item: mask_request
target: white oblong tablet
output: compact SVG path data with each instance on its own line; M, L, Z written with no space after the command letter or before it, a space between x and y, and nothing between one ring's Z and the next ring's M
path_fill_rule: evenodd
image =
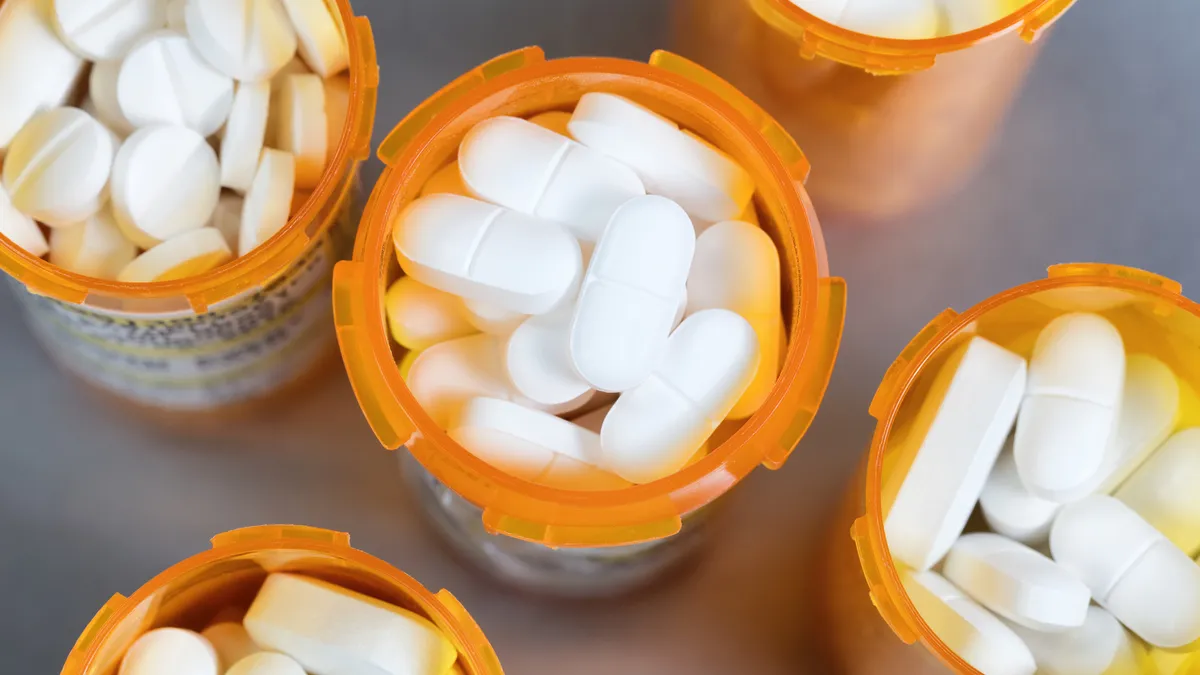
M962 591L933 571L915 572L904 570L901 574L902 583L907 594L925 622L943 642L970 665L985 675L1032 675L1036 668L1034 657L1021 638L999 619L972 600Z
M668 476L683 468L727 415L749 385L759 362L758 343L752 327L741 317L727 310L715 309L699 312L684 320L671 336L659 365L645 381L621 395L604 420L601 433L604 461L601 466L634 483L648 483Z
M1200 553L1200 428L1191 428L1173 434L1113 495L1127 505L1190 557Z
M1053 522L1062 504L1041 499L1031 494L1020 480L1012 454L1011 439L994 466L979 498L979 505L988 524L995 532L1030 546L1039 546L1046 542Z
M939 4L934 0L849 0L837 21L844 28L868 35L887 38L916 40L937 37L941 31L942 16Z
M12 141L3 165L3 179L12 203L21 212L50 227L61 227L73 225L96 213L108 198L108 183L116 151L117 140L112 133L90 115L76 108L55 108L40 113L31 120Z
M527 319L529 315L511 311L482 301L463 299L463 305L468 321L480 331L501 336L508 336Z
M345 37L336 20L324 2L314 2L310 0L282 0L297 35L299 53L308 65L323 78L330 78L346 69L349 64L348 46Z
M569 126L572 136L583 144L626 164L638 173L648 193L666 197L675 201L694 217L711 222L735 219L743 212L753 195L755 187L751 176L731 157L697 138L686 134L673 122L625 98L608 93L592 92L581 97Z
M1113 497L1093 495L1063 508L1051 531L1050 546L1054 558L1062 566L1077 575L1090 589L1096 601L1142 639L1155 646L1167 648L1183 647L1200 638L1200 567L1129 507Z
M102 279L114 280L138 254L137 247L124 236L107 206L86 220L73 226L52 230L50 238L50 263L75 273Z
M1114 456L1113 470L1097 489L1098 493L1111 493L1131 476L1166 440L1175 426L1178 417L1181 396L1179 382L1169 366L1148 354L1128 355L1120 410L1111 442L1114 446L1110 451Z
M961 536L951 548L944 561L942 575L988 609L1013 622L1036 630L1057 631L1080 626L1084 623L1091 598L1090 590L1069 571L1059 566L1051 559L1007 537L991 533L974 533Z
M166 7L163 0L53 0L53 16L58 33L65 43L83 57L92 61L100 61L117 58L124 54L137 39L145 34L164 27L166 20Z
M1108 611L1096 606L1089 606L1083 625L1057 632L1035 631L1019 625L1010 625L1033 654L1038 666L1038 672L1047 675L1135 675L1141 672L1135 645L1128 632Z
M974 336L955 349L938 372L915 417L911 432L887 451L894 456L895 467L884 477L883 495L887 543L893 556L917 570L929 569L942 558L962 532L1014 423L1026 382L1026 363L1021 357L985 339Z
M300 663L311 675L330 675L345 673L413 675L448 672L457 657L457 650L433 623L415 613L322 581L293 575L276 573L269 575L244 619L245 627L256 643L265 648L287 654Z
M276 133L276 144L278 149L289 152L296 158L296 184L298 189L313 189L318 185L325 169L328 143L325 90L322 79L316 75L290 75L282 80L272 113L277 116Z
M0 108L0 156L4 155L14 137L38 112L64 105L72 94L86 62L66 46L56 34L46 0L8 0L0 6L0 91L4 92L4 101Z
M525 321L509 335L504 348L505 369L512 384L521 395L542 405L555 406L575 400L591 391L591 385L576 372L572 362L569 343L571 331L572 312L562 310L548 314L531 317Z
M113 167L111 188L114 215L124 234L139 247L148 249L179 234L203 227L210 219L220 199L219 168L216 154L204 138L194 131L183 127L160 126L142 129L134 133L121 147Z
M425 183L420 193L421 197L433 194L450 194L470 197L470 192L464 183L461 175L458 160L442 167Z
M229 667L224 675L307 675L304 668L299 662L288 656L277 652L260 652L246 656Z
M158 628L145 633L134 642L124 656L119 669L119 675L160 675L165 672L174 675L221 675L217 654L212 645L200 635L194 632L177 628Z
M270 79L293 58L297 50L297 38L290 19L278 0L188 0L185 13L189 36L199 53L211 64L226 75L243 82L253 82Z
M188 127L206 138L218 131L228 118L234 97L233 81L207 64L184 35L164 30L147 36L137 42L123 59L117 81L117 99L122 113L133 126L140 127L162 124Z
M254 83L239 83L233 101L220 146L220 163L221 185L245 194L250 188L256 175L264 145L271 99L271 85L269 81Z
M632 199L617 210L595 249L580 291L571 328L570 349L575 369L595 389L606 392L623 392L643 382L658 365L664 353L685 288L695 249L695 236L689 217L678 205L663 197L646 196Z
M121 110L118 98L118 79L123 61L118 59L97 62L93 65L89 79L89 97L95 107L97 119L120 137L126 137L134 131L134 127Z
M1014 456L1022 481L1036 497L1062 503L1079 499L1095 491L1111 472L1116 463L1115 448L1110 441L1115 429L1125 378L1125 351L1120 333L1108 320L1098 314L1074 313L1060 316L1048 324L1039 335L1029 366L1028 385L1017 422L1014 444Z
M391 335L400 345L411 350L421 351L441 342L475 334L479 331L467 320L460 298L422 284L411 277L402 277L391 285L385 295L384 304Z
M212 228L201 228L180 234L144 252L128 264L118 275L118 280L127 283L147 283L179 280L206 273L233 259L233 255L220 232Z
M0 233L34 257L42 257L49 251L49 244L45 236L34 220L17 210L12 204L6 189L0 183Z
M481 199L530 215L564 224L580 242L598 242L615 211L631 199L645 195L645 189L634 170L599 152L523 119L502 116L481 121L463 139L459 153L459 163L464 183L473 194Z
M579 283L582 261L578 241L559 224L535 218L501 207L457 195L435 194L413 201L397 218L393 226L393 240L401 266L407 274L428 285L467 299L485 302L495 307L528 314L546 313L573 294Z
M570 133L568 127L572 113L563 111L549 111L547 112L538 114L528 118L529 122L549 130L565 137L570 138Z
M236 252L238 248L240 235L242 214L244 209L244 199L235 193L223 192L220 197L218 204L212 216L206 226L214 228L221 232L231 250Z
M295 191L295 160L290 153L266 148L262 153L254 179L245 197L239 240L238 254L244 256L272 237L286 226L290 217L292 199Z
M222 668L228 673L233 666L247 657L262 651L253 641L243 626L240 622L227 621L211 625L200 634L208 640L216 651Z

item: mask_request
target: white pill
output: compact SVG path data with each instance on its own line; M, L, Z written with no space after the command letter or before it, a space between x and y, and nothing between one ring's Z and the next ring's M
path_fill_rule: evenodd
M495 335L506 336L510 334L526 320L529 315L511 311L482 301L464 299L463 304L468 321L480 331Z
M715 309L698 312L687 318L671 336L658 367L643 383L621 395L605 419L601 433L605 468L634 483L646 483L666 477L683 468L727 415L750 384L759 362L758 342L752 327L741 317L726 310Z
M634 170L601 153L523 119L512 117L495 117L479 123L465 137L459 150L459 163L464 183L473 194L481 199L530 215L564 224L579 241L591 243L599 240L615 211L632 198L645 195L645 189Z
M197 633L177 628L159 628L145 633L135 641L125 654L119 669L119 675L160 675L167 673L174 675L219 675L220 671L217 653L209 642Z
M114 215L126 237L142 248L150 248L181 233L203 227L211 217L220 198L219 167L216 154L206 140L194 131L183 127L160 126L141 129L128 138L118 153L113 169L111 185Z
M1116 491L1115 496L1132 509L1179 548L1191 557L1200 553L1200 428L1191 428L1176 433L1165 443Z
M778 251L769 235L760 228L745 222L727 221L709 227L697 239L694 259L687 284L689 314L705 309L720 308L734 311L750 322L759 338L761 361L755 378L747 392L730 413L730 419L744 419L756 412L770 393L778 376L779 360L778 342L784 327L781 314L781 281Z
M548 413L527 408L512 402L493 398L474 398L467 401L452 423L449 435L473 454L497 468L515 477L532 481L542 475L560 454L598 468L603 460L600 435Z
M623 392L643 382L658 365L663 355L683 295L695 248L694 230L686 213L669 199L655 196L633 198L616 211L596 248L583 281L575 310L570 339L571 356L577 372L596 389L607 392Z
M1064 503L1079 499L1095 491L1116 465L1115 448L1109 440L1115 429L1125 377L1125 352L1120 334L1110 322L1096 314L1074 313L1060 316L1048 324L1039 335L1029 366L1028 387L1019 413L1014 444L1014 455L1021 480L1036 497Z
M1146 642L1159 647L1175 648L1187 645L1200 637L1200 567L1130 508L1115 498L1093 495L1063 508L1051 531L1050 542L1051 552L1058 563L1078 576L1090 589L1095 600Z
M259 652L250 655L236 662L226 671L226 675L306 675L304 668L294 659L286 655L274 652Z
M244 619L244 625L257 645L292 656L311 675L423 675L447 672L458 657L455 647L432 622L412 612L322 581L279 573L268 576Z
M262 651L253 641L241 623L229 621L211 625L201 633L204 638L208 640L216 651L223 670L231 672L232 667L247 657Z
M547 469L531 481L545 486L576 491L604 491L619 490L631 487L631 483L610 472L561 454L556 456Z
M1141 672L1136 646L1126 629L1108 611L1096 606L1089 606L1082 626L1056 632L1037 631L1017 625L1011 626L1033 654L1038 666L1038 673L1046 675L1135 675Z
M296 159L296 184L298 189L313 189L318 185L325 169L328 142L325 91L322 79L316 75L291 75L283 79L272 114L277 115L276 138L276 147L294 155Z
M1031 546L1039 546L1047 541L1052 524L1061 507L1059 503L1041 499L1031 494L1020 480L1012 453L1010 440L995 465L979 498L979 505L990 528L998 533Z
M1097 492L1106 494L1111 493L1136 471L1163 443L1170 435L1178 417L1180 401L1180 388L1178 380L1169 366L1151 356L1139 354L1127 356L1125 380L1118 419L1110 442L1115 446L1109 451L1114 457L1113 471L1101 484Z
M34 220L17 210L12 204L6 189L0 183L0 233L34 257L42 257L49 251L49 245L45 236Z
M1032 675L1036 668L1034 657L1021 638L998 618L972 600L950 582L933 571L915 572L904 570L901 574L902 585L923 620L944 643L971 666L985 675Z
M479 331L468 321L459 298L420 283L410 277L402 277L392 284L385 295L384 304L392 337L403 347L419 351L445 341L475 334Z
M92 61L99 61L120 58L136 40L145 34L161 28L166 24L166 6L164 0L53 0L53 16L58 33L65 43L83 57Z
M502 207L455 195L435 194L416 200L401 213L394 224L393 240L400 263L405 272L423 283L470 300L482 301L499 308L530 314L546 313L573 294L579 283L582 261L578 241L559 224L531 217Z
M136 43L122 61L117 83L117 99L122 113L133 126L142 127L161 124L188 127L206 138L216 133L228 118L234 97L233 81L204 62L185 35L164 31L147 36Z
M886 517L885 532L891 554L916 570L928 570L943 557L963 530L1014 423L1026 382L1026 362L1019 356L981 337L971 337L951 354L935 378L918 411L911 432L894 448L888 449L896 461L883 486Z
M460 171L458 160L442 167L425 183L420 193L421 197L433 194L450 194L470 197L470 193L463 181Z
M292 199L295 191L295 161L290 153L266 148L262 153L254 180L245 198L239 240L238 254L244 256L272 237L286 226L290 216Z
M504 347L505 367L508 377L517 391L525 397L542 405L557 406L579 398L593 389L576 371L572 362L570 347L571 326L573 315L571 308L547 314L530 317L511 333Z
M244 194L250 189L256 174L264 146L271 99L271 86L269 82L239 83L221 141L220 154L221 185Z
M591 92L581 98L569 126L572 136L580 142L632 167L642 179L647 192L669 198L677 202L691 215L702 220L718 222L737 218L745 209L753 195L755 187L751 176L732 158L680 130L676 124L629 100L612 94Z
M166 18L167 20L167 28L173 31L185 34L187 33L186 16L186 7L188 0L167 0Z
M1057 631L1080 626L1084 623L1091 598L1090 590L1070 572L1059 566L1051 559L1018 542L994 533L974 533L961 536L951 548L944 561L942 575L985 607L1008 620L1035 630Z
M86 62L64 45L56 34L50 18L49 3L45 0L8 0L0 6L0 91L4 92L4 101L0 108L0 156L4 155L15 135L40 111L63 105L73 92Z
M570 134L568 126L573 113L562 111L548 111L550 112L541 113L528 118L529 122L549 130L565 137L570 138Z
M282 0L297 35L299 53L311 68L323 78L329 78L346 69L349 63L348 47L342 30L324 2L315 2L311 0Z
M849 0L838 21L839 25L850 30L868 35L887 38L912 40L932 38L939 35L942 25L941 10L936 0Z
M220 231L231 251L238 251L242 215L244 208L244 199L235 193L223 192L216 208L206 227L211 227Z
M84 221L73 226L51 230L49 262L69 271L91 277L113 280L138 254L137 247L123 235L109 208L105 207Z
M108 185L118 141L112 133L88 114L76 108L55 108L38 113L13 139L3 166L4 185L14 206L21 212L50 227L62 227L75 224L96 213L108 198Z
M118 59L97 62L93 65L89 79L89 97L95 107L97 119L122 138L126 137L134 131L134 127L121 110L118 97L118 88L119 76L123 61Z
M290 19L278 0L188 0L185 12L189 37L206 60L226 75L243 82L269 80L295 56L297 49L297 38Z
M118 280L127 283L147 283L179 280L206 273L233 259L233 255L220 232L212 228L201 228L180 234L144 252L127 265L118 275Z

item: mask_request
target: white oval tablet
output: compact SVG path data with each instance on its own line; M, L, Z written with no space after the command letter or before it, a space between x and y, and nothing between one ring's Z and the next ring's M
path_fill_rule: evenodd
M546 313L573 294L579 283L582 261L578 242L561 225L531 217L502 207L455 195L435 194L416 200L400 213L394 224L393 240L401 266L407 274L428 285L470 300L482 301L496 307L527 314Z
M260 652L250 655L236 662L227 670L225 675L307 675L300 663L288 656L277 652Z
M137 247L122 234L110 209L106 207L84 221L73 226L53 229L50 238L50 263L74 273L102 279L115 280L119 274L138 254Z
M5 98L0 110L0 156L4 155L14 137L38 112L64 105L72 94L86 62L63 44L53 28L47 0L8 0L0 6L0 90Z
M1062 566L1077 575L1090 589L1095 600L1146 642L1159 647L1171 648L1184 647L1200 637L1200 567L1130 508L1116 498L1094 495L1064 507L1051 530L1050 547L1054 558Z
M0 183L0 233L34 257L42 257L49 251L49 245L45 236L35 221L19 211L13 206L5 188Z
M99 61L120 58L137 39L145 34L164 27L166 20L166 8L164 0L53 0L53 15L58 33L65 43L83 57L92 61Z
M200 54L211 64L226 75L243 82L254 82L269 79L292 59L297 49L296 35L288 15L278 0L188 0L185 11L189 36Z
M1089 606L1084 623L1080 626L1056 632L1037 631L1017 625L1010 626L1024 642L1033 654L1038 666L1038 672L1047 675L1135 675L1141 672L1135 645L1128 632L1108 611L1096 606Z
M166 672L175 675L220 675L217 653L209 642L197 633L177 628L158 628L144 634L136 640L123 657L119 670L119 675L161 675Z
M642 383L660 363L683 295L695 248L695 236L689 217L678 205L663 197L646 196L632 199L617 210L595 249L578 297L570 335L571 356L576 370L596 390L621 393Z
M419 283L410 277L400 277L385 293L384 305L392 337L402 346L411 350L420 351L439 343L474 334L479 331L467 320L460 298Z
M306 671L315 675L332 675L336 673L381 673L404 674L445 673L457 659L457 650L432 622L412 612L322 581L293 575L276 573L268 576L244 620L245 627L256 643L265 648L287 654L300 663Z
M118 280L127 283L147 283L179 280L206 273L233 259L233 255L220 232L212 228L201 228L180 234L144 252L127 265L118 275Z
M935 0L849 0L837 21L839 25L850 30L868 35L887 38L915 40L937 37L941 29L942 17L940 6Z
M221 185L244 194L250 189L256 174L264 146L271 99L271 85L269 81L254 83L239 83L225 127L220 147L220 163Z
M241 623L231 621L212 624L200 634L208 640L216 651L222 668L228 673L233 666L249 656L261 652L261 648L255 644Z
M151 248L182 233L203 227L211 217L220 198L219 167L216 154L204 138L194 131L183 127L158 126L138 130L126 141L118 153L113 169L111 186L114 216L126 237L142 248Z
M672 199L694 217L712 222L735 219L744 211L755 190L753 179L735 160L708 144L683 132L676 124L625 98L608 93L592 92L582 96L569 125L572 136L580 142L632 167L642 180L647 192Z
M56 108L41 112L31 120L12 141L3 165L4 184L13 205L21 212L50 227L61 227L73 225L95 214L108 198L108 184L118 141L112 133L88 114L76 108Z
M1031 494L1020 480L1012 453L1010 440L992 470L979 498L980 508L989 526L998 533L1030 546L1039 546L1046 542L1053 522L1061 507L1060 503L1043 500Z
M647 483L669 476L682 468L724 419L751 382L759 362L758 342L752 327L741 317L727 310L715 309L699 312L687 318L671 336L658 366L644 382L621 395L604 420L601 435L604 458L603 467L634 483Z
M521 395L542 405L557 406L577 399L592 391L591 385L576 372L571 359L570 343L572 311L559 311L529 318L511 333L504 347L505 369L512 384Z
M231 250L236 252L238 248L240 235L242 214L244 209L244 199L235 193L227 192L222 192L217 206L212 216L206 226L214 228L221 232Z
M272 237L286 226L289 220L293 195L295 191L295 158L289 153L266 148L262 153L254 180L246 195L242 217L238 254L244 256Z
M181 34L165 31L147 36L136 43L122 61L117 81L117 99L122 113L133 126L142 127L160 124L185 126L205 137L211 136L218 131L228 118L234 97L233 80L214 69L201 58L187 38Z
M329 78L346 69L349 63L348 48L345 37L336 20L324 2L314 2L310 0L282 0L297 35L299 53L310 67L323 78Z
M484 120L468 133L460 146L459 163L464 183L473 194L481 199L530 215L564 224L580 242L598 242L615 211L631 199L645 195L645 189L634 170L599 152L523 119L502 116Z
M1095 491L1111 472L1116 462L1115 449L1109 440L1115 429L1125 377L1125 352L1120 332L1106 319L1097 314L1074 313L1060 316L1048 324L1039 335L1029 366L1028 386L1019 414L1014 442L1014 455L1021 480L1036 497L1062 503L1079 499Z
M1110 452L1114 457L1112 473L1102 482L1097 493L1111 493L1131 476L1167 439L1175 425L1178 417L1181 396L1179 382L1170 367L1153 357L1144 354L1128 355L1120 412L1110 442L1114 445Z
M318 185L325 169L328 141L324 83L318 75L291 75L283 79L275 103L273 114L277 117L276 134L276 146L281 150L289 152L296 158L296 184L298 189L313 189Z
M118 98L118 83L120 71L123 61L119 59L98 62L93 65L89 79L88 93L96 111L96 118L123 139L134 131L134 127L121 110Z
M1127 505L1190 557L1200 553L1200 428L1191 428L1173 434L1113 495Z
M529 315L495 306L483 301L464 299L463 305L468 321L480 331L501 336L508 336L527 319Z

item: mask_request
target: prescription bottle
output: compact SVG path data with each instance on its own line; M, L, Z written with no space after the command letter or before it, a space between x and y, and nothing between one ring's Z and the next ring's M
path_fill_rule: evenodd
M369 423L385 448L408 447L402 458L409 484L428 515L458 552L497 577L529 590L567 596L609 596L642 584L689 556L700 541L709 506L758 465L781 467L809 426L828 384L841 334L845 302L844 281L830 276L820 228L802 185L809 168L803 154L782 128L740 92L707 71L669 52L656 52L647 63L605 58L546 59L539 48L528 48L496 58L463 75L419 106L392 131L377 152L386 167L367 205L352 261L339 263L334 273L335 322L350 380ZM779 248L783 283L783 312L790 342L777 384L759 412L728 433L706 458L669 477L653 483L608 492L584 492L547 488L506 475L464 450L431 420L405 385L396 362L405 353L388 338L383 300L385 291L401 274L391 240L391 223L436 171L453 160L463 136L479 121L497 115L527 116L551 110L571 110L585 92L602 91L625 96L681 124L735 157L756 179L755 206L763 226Z
M1200 424L1200 403L1195 394L1200 382L1200 305L1183 296L1180 283L1142 270L1107 264L1064 264L1051 267L1047 277L1003 292L960 314L950 308L937 316L913 339L887 371L868 411L878 421L871 444L832 526L827 550L823 604L828 632L825 640L840 671L851 674L902 673L906 675L947 672L977 674L925 624L901 586L899 564L890 554L884 532L884 485L894 483L898 454L889 451L899 447L940 367L963 340L978 334L1029 359L1040 330L1057 316L1074 311L1100 312L1120 330L1129 354L1150 354L1172 368L1180 381L1182 395L1177 429ZM1153 674L1155 668L1143 657L1143 672Z
M1009 0L1012 12L986 26L965 33L922 40L886 39L850 31L817 18L787 0L674 0L674 31L677 50L732 82L780 121L802 146L816 170L807 187L819 211L864 222L888 219L913 210L964 182L978 166L1038 51L1033 43L1075 0Z
M212 538L212 549L187 559L159 574L130 596L114 595L89 623L67 657L61 675L115 675L123 655L136 639L149 630L169 626L202 631L222 612L247 610L268 574L276 572L294 573L320 579L412 611L433 622L457 648L462 675L503 675L496 655L480 628L454 596L446 589L433 594L412 578L383 561L351 547L347 534L303 526L271 525L234 530Z
M369 20L353 15L349 0L324 0L344 32L350 53L347 118L339 137L331 140L326 171L313 192L297 194L289 222L279 233L251 252L211 272L179 281L135 284L92 278L66 271L30 254L0 235L0 268L9 274L34 335L56 363L94 388L172 421L222 420L234 412L258 409L260 403L296 389L337 360L328 289L334 262L350 255L359 193L358 166L369 156L378 84L378 68Z

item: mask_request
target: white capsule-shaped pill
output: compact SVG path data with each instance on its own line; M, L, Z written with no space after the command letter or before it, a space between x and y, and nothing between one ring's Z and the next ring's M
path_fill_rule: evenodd
M118 59L97 62L93 65L89 79L88 95L95 109L95 117L121 138L125 138L134 131L134 126L125 116L120 107L118 96L118 86L120 71L123 61Z
M1181 395L1179 382L1171 368L1161 361L1145 353L1127 356L1125 380L1116 427L1109 441L1114 445L1110 450L1114 460L1111 472L1098 488L1097 493L1109 494L1128 479L1168 438L1178 419Z
M1155 646L1167 648L1183 647L1200 638L1200 567L1129 507L1113 497L1094 495L1064 507L1052 528L1050 539L1051 552L1058 563L1078 576L1090 589L1096 601L1142 639Z
M416 200L401 213L394 224L393 240L401 266L407 274L428 285L467 299L486 302L496 307L527 314L544 314L572 295L578 287L582 264L579 244L571 234L559 224L531 217L506 208L455 195L435 194Z
M1135 644L1129 633L1112 614L1094 605L1088 607L1085 621L1081 626L1053 632L1035 630L1014 624L1010 626L1032 652L1038 667L1038 672L1047 675L1138 675L1141 671L1137 652L1142 648Z
M207 61L226 75L243 82L253 82L270 79L295 56L297 49L297 38L290 19L279 0L188 0L185 11L188 35L198 51Z
M529 122L549 130L564 137L571 138L568 126L572 115L572 113L564 111L548 111L528 118Z
M306 63L323 78L330 78L345 70L349 63L348 46L344 35L326 3L307 0L282 0L297 35L299 53Z
M49 245L45 236L34 220L17 210L12 204L6 189L0 183L0 233L34 257L42 257L49 251Z
M222 669L231 672L232 667L247 657L262 651L253 641L239 620L215 623L204 630L201 634L216 650Z
M233 80L213 68L202 59L186 36L168 31L148 35L136 43L122 61L117 82L117 98L121 112L132 125L139 127L164 124L188 127L206 138L218 131L228 118L234 97Z
M447 672L458 657L453 644L432 622L410 611L323 581L294 575L277 573L268 576L244 619L244 625L255 642L264 648L287 654L301 664L309 675L375 674L400 675L421 675Z
M1191 557L1200 553L1200 428L1190 428L1174 434L1116 491L1115 496L1132 509L1179 548Z
M458 161L456 160L440 168L424 185L420 193L420 198L433 194L450 194L471 197L470 192L463 182Z
M942 575L985 607L1004 618L1032 629L1046 631L1057 631L1080 626L1084 623L1091 598L1090 590L1069 571L1059 566L1051 559L1018 542L994 533L974 533L961 536L950 549L944 561Z
M384 304L391 335L402 346L411 350L421 351L441 342L475 334L479 331L468 321L460 299L454 296L422 284L411 277L402 277L392 284L385 295Z
M569 125L572 136L580 142L632 167L639 175L648 193L667 197L677 202L694 217L711 223L738 218L753 196L755 185L749 173L728 155L684 132L673 122L623 97L601 92L591 92L582 96Z
M527 319L529 315L505 309L483 301L464 299L462 304L469 322L479 330L494 335L505 336L509 335Z
M73 226L53 229L50 238L50 263L69 271L91 277L114 280L138 254L137 247L123 235L110 209L106 207L84 221Z
M601 435L605 468L634 483L647 483L669 476L682 468L724 419L751 382L760 359L757 337L749 323L728 310L714 309L699 312L685 319L671 336L660 363L645 381L621 395L604 420Z
M147 283L179 280L206 273L233 259L233 255L220 232L212 228L201 228L182 233L147 250L132 261L118 274L117 280L128 283Z
M221 186L244 193L249 190L255 178L265 142L267 123L271 102L271 82L266 81L254 83L238 83L228 119L225 125L220 147L220 162Z
M581 287L571 328L570 349L575 369L595 389L606 392L623 392L643 382L658 365L664 353L685 288L695 249L694 231L687 215L677 204L663 197L646 196L632 199L617 210L596 247Z
M971 666L984 675L1032 675L1037 670L1033 654L1016 633L998 618L972 600L961 590L933 571L915 572L905 570L900 573L904 589L923 620L944 643Z
M140 637L130 646L123 658L119 670L119 675L161 675L166 672L175 675L219 675L220 671L217 653L209 642L199 634L186 630L168 627L151 630Z
M868 35L887 38L915 40L937 37L942 28L942 12L937 0L849 0L838 19L838 24L844 28Z
M576 372L571 356L570 345L572 312L568 309L528 318L509 335L504 347L504 363L506 372L515 389L523 396L542 405L557 406L579 398L592 390L590 384Z
M1014 442L1014 457L1022 481L1035 496L1063 504L1095 492L1116 464L1115 447L1110 441L1116 427L1125 377L1125 352L1120 332L1106 319L1096 314L1074 313L1060 316L1048 324L1039 334L1029 366L1028 386L1019 414Z
M225 675L307 675L299 662L288 656L277 652L259 652L247 656L229 667Z
M761 359L758 371L749 389L730 413L730 419L744 419L758 410L773 388L778 373L780 353L776 347L784 327L781 314L781 278L778 252L769 235L760 228L745 222L725 221L706 229L697 239L694 259L687 284L688 295L687 312L692 313L706 309L720 308L734 311L751 323L759 339Z
M296 158L296 189L313 190L319 183L325 168L328 143L325 90L323 81L318 75L302 74L284 77L274 103L272 113L277 117L275 145L278 149L291 153Z
M979 498L979 506L989 526L998 533L1030 546L1039 546L1046 542L1053 522L1061 508L1061 504L1041 499L1031 494L1020 480L1012 453L1011 439L994 466Z
M124 54L137 39L145 34L164 27L166 20L166 6L164 0L52 0L54 22L59 35L65 43L83 57L92 61L100 61L117 58Z
M28 123L13 140L3 165L3 181L12 203L19 211L50 227L63 227L75 224L96 213L108 198L108 185L118 142L114 135L90 115L76 108L56 108L41 112Z
M239 240L238 254L244 256L272 237L286 226L289 220L293 195L295 191L295 159L290 153L267 148L261 155L255 177L245 197Z
M0 156L4 155L14 137L38 112L63 105L73 93L86 62L66 46L56 34L51 17L47 0L8 0L0 6L0 89L4 97L0 110Z
M635 171L613 159L528 121L513 117L495 117L479 123L465 137L459 150L459 162L464 184L476 197L526 214L563 224L581 241L591 243L599 240L615 211L632 198L645 195L645 189Z
M892 555L916 570L930 569L945 555L963 530L1014 423L1026 383L1026 362L1019 356L981 337L972 337L952 352L936 375L914 419L913 429L888 451L895 463L883 485L886 540Z

